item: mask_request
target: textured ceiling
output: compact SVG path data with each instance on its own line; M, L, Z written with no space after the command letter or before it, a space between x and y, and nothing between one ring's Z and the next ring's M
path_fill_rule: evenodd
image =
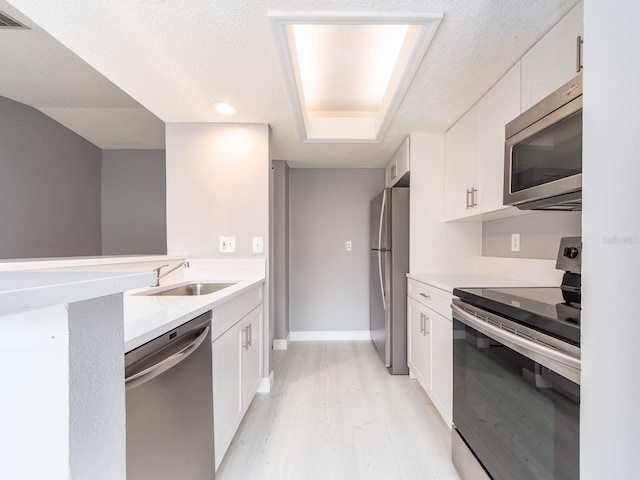
M418 131L444 131L451 125L516 62L521 55L575 4L577 0L533 0L526 2L503 0L379 0L307 0L252 0L240 2L236 0L108 0L9 0L15 7L164 122L229 122L211 110L210 103L217 101L227 101L237 106L240 112L234 121L245 123L269 123L272 128L272 158L286 160L293 166L338 167L383 166L407 134ZM444 19L411 85L386 138L379 144L311 144L300 142L268 19L267 12L365 12L444 13ZM74 107L59 100L52 107ZM79 101L74 94L69 102Z
M101 148L143 148L164 149L164 123L76 55L3 0L0 0L0 10L30 27L29 29L0 29L0 54L2 58L2 69L0 75L0 95L36 108L77 133Z

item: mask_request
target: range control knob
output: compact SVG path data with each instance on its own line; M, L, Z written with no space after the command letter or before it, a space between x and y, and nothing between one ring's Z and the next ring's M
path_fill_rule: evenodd
M564 249L563 256L572 259L576 258L579 254L579 249L575 247L565 247Z

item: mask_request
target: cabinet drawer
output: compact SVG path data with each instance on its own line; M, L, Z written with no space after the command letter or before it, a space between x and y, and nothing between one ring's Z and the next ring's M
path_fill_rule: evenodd
M257 285L224 303L213 308L212 329L212 340L214 340L238 322L262 302L262 285Z
M452 319L451 308L452 294L446 291L418 281L412 279L408 279L408 295L428 307L434 310L449 319Z

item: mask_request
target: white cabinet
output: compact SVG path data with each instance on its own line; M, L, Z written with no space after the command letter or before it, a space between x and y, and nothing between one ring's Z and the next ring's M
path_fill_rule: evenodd
M583 35L583 2L580 2L521 58L521 110L525 111L570 80L578 74L577 62L581 60L577 39Z
M240 360L241 368L241 395L242 409L246 412L257 391L262 379L262 340L263 312L262 307L258 307L245 317L241 323L241 356Z
M408 362L410 370L410 378L417 379L448 426L452 424L452 384L453 380L452 347L453 336L452 331L452 319L450 306L452 299L452 294L446 291L409 278L408 283Z
M473 197L477 195L478 185L478 138L477 109L475 106L445 133L445 219L450 220L462 218L476 213Z
M219 466L245 414L255 395L262 380L262 347L263 317L262 286L258 286L219 306L214 307L212 324L213 340L212 350L213 380L215 468Z
M408 177L406 176L409 172L410 168L410 138L407 137L395 154L385 169L386 185L387 187L400 186L408 186Z
M445 220L456 220L493 212L503 209L503 184L505 125L516 117L520 112L520 69L517 63L496 83L492 89L453 126L445 133Z
M241 324L236 324L213 342L212 349L213 357L214 427L215 469L217 469L229 445L242 418L242 407L240 383L241 375L240 350Z
M426 318L428 314L428 309L423 305L408 296L407 319L408 323L407 328L408 336L407 341L409 374L411 379L417 379L426 391L427 389L425 386L430 384L430 369L428 352L429 348L428 326L426 324Z
M479 180L477 206L477 213L489 213L508 208L503 205L505 142L505 125L518 116L520 112L520 68L516 63L477 104L477 108L479 164Z
M430 396L434 404L444 419L447 425L451 426L452 422L453 368L452 320L445 317L432 310L429 315L431 347L430 351L432 368L431 371L431 381Z

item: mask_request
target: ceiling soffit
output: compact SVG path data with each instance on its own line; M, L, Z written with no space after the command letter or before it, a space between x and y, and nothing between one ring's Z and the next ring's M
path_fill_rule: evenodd
M274 34L299 135L304 142L380 142L385 137L412 80L443 18L441 13L432 14L290 13L273 12L268 14Z

